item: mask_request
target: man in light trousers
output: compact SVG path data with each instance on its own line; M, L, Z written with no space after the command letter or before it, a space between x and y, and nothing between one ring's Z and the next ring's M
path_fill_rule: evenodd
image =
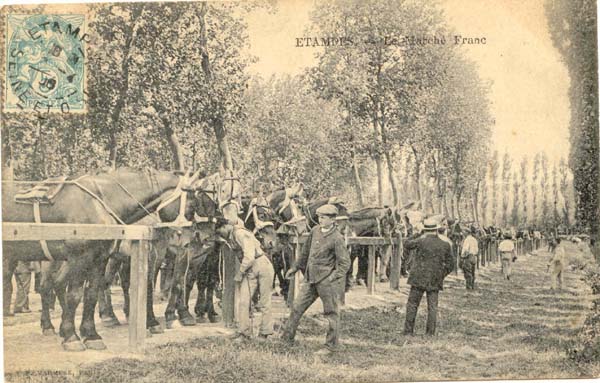
M250 315L250 308L252 297L258 288L260 294L258 308L262 314L259 332L259 339L266 339L273 334L273 328L271 308L272 286L274 275L273 265L262 249L259 242L250 231L241 227L232 225L225 219L219 218L216 224L216 232L221 238L225 239L240 261L240 268L234 279L240 285L238 330L233 338L237 342L251 339L253 330Z

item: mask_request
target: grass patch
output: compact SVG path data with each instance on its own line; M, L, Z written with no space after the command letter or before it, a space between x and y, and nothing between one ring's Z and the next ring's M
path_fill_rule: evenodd
M574 349L581 321L573 320L583 315L586 305L583 295L568 292L554 293L547 290L544 259L531 257L520 261L515 269L515 284L511 285L502 280L499 272L488 272L476 291L467 291L461 280L449 281L440 296L438 335L434 337L423 336L427 311L425 298L421 303L416 324L416 336L403 336L406 296L386 305L342 312L341 349L332 356L318 358L313 353L323 344L328 323L320 316L302 319L298 332L298 346L290 347L279 341L261 343L256 341L235 344L225 338L209 337L165 344L148 351L145 360L115 359L84 368L77 377L67 375L54 377L39 372L8 376L34 382L151 382L158 381L241 382L250 381L273 382L376 382L428 380L571 378L593 377L600 373L600 363L582 363L566 357L565 349ZM583 285L577 274L569 276L570 287L582 292ZM595 317L585 326L596 326Z

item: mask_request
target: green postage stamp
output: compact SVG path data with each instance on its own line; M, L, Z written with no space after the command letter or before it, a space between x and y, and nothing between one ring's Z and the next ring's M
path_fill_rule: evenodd
M32 111L40 113L59 112L85 112L85 46L88 36L85 32L85 16L76 14L54 15L47 14L21 15L8 14L6 22L6 94L4 107L6 112Z

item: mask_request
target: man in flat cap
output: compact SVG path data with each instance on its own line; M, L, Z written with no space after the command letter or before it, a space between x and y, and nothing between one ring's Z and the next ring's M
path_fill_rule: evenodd
M404 330L404 335L413 335L417 311L423 294L427 294L428 313L426 331L426 335L435 335L437 318L438 292L443 289L443 281L446 276L451 273L454 267L454 259L452 252L451 245L439 238L437 234L438 224L434 219L427 219L423 222L424 228L424 235L414 240L407 240L404 246L406 250L415 250L415 254L407 283L411 286L406 307L406 316Z
M340 323L339 310L339 303L345 282L345 277L350 265L350 260L344 239L334 222L339 210L333 205L327 204L316 210L320 223L313 228L299 258L286 273L286 278L291 278L298 270L302 270L304 274L304 279L300 287L298 295L294 301L292 310L282 336L282 340L292 343L294 339L299 322L303 314L319 296L323 304L324 314L329 323L325 347L316 353L320 355L326 355L337 349Z

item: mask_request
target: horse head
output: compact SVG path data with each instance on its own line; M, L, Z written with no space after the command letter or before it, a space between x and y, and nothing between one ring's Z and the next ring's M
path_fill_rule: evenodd
M273 192L266 198L269 205L276 216L280 217L283 222L277 231L281 234L288 234L291 232L299 235L307 229L306 222L306 218L302 212L300 207L304 202L304 186L300 183L287 188L277 190Z

